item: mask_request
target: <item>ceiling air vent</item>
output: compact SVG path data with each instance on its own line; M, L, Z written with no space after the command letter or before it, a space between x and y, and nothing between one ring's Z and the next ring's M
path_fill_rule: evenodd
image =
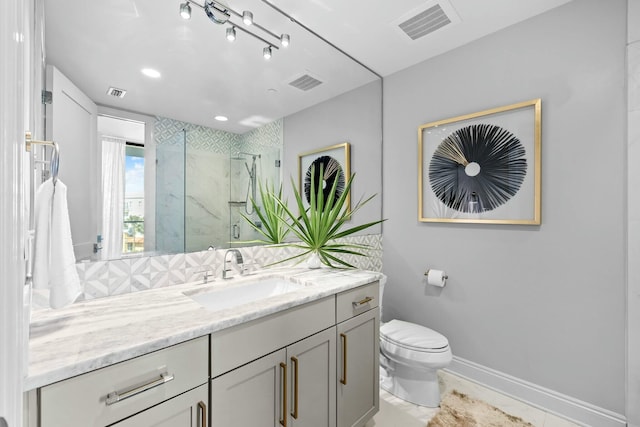
M303 91L307 91L323 83L319 80L307 74L297 78L288 84Z
M440 3L436 3L436 4L420 12L398 24L398 27L408 36L413 40L420 38L452 23L452 20L442 7Z
M126 92L127 91L123 89L119 89L114 87L110 87L107 92L107 94L118 98L122 98L125 96Z

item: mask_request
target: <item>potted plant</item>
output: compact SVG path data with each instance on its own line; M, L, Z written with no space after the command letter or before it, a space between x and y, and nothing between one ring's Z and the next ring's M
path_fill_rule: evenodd
M346 202L355 174L349 177L342 193L338 194L337 190L338 180L334 181L328 193L323 192L325 181L322 179L317 182L312 168L311 177L311 184L310 199L309 207L305 208L303 202L303 197L291 179L298 213L294 213L288 206L286 201L282 200L282 187L277 195L273 192L262 192L264 213L259 213L260 220L268 219L272 225L267 229L278 229L274 224L277 223L300 240L284 243L280 240L272 239L268 243L276 243L285 246L301 249L301 253L279 261L276 264L300 258L307 258L307 264L312 268L317 268L324 264L332 268L356 268L353 265L340 258L340 255L350 255L365 256L362 250L368 249L367 245L339 242L338 240L384 221L383 219L347 228L343 228L348 220L368 202L375 197L375 194L363 200L361 199L352 210L347 209ZM253 221L245 217L256 230L261 231ZM324 176L324 171L321 166L320 176ZM269 238L271 233L261 233ZM268 202L264 203L266 194Z

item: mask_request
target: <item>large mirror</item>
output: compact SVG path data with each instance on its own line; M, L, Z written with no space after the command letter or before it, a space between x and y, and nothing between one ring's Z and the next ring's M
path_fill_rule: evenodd
M377 75L292 19L296 11L282 10L277 1L245 0L183 2L179 0L120 0L113 2L60 0L45 2L45 58L48 90L54 95L47 109L47 137L55 138L61 147L60 179L67 184L74 245L77 259L112 259L135 252L167 253L199 251L256 238L240 216L253 214L249 200L256 195L257 184L268 180L276 184L296 173L295 166L286 164L285 150L295 152L301 140L287 140L287 118L378 80ZM70 96L73 91L58 88L63 80L81 92L77 99ZM243 24L243 11L253 13L253 25ZM85 119L96 122L78 130L76 124ZM191 12L188 21L180 16L189 8ZM71 118L63 117L66 100ZM74 137L81 142L77 146L67 142ZM285 38L291 41L287 48L280 43ZM380 128L381 124L368 122L368 126ZM235 32L235 42L226 39ZM265 59L267 47L272 57Z

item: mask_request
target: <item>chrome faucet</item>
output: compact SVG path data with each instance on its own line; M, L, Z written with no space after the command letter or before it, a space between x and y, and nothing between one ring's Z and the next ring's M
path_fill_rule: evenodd
M244 269L243 258L241 252L237 249L228 249L225 253L224 257L222 275L222 279L227 279L227 272L232 271L231 268L227 268L227 263L229 262L228 257L229 253L235 254L236 263L240 268L240 274L244 273ZM234 261L232 257L230 261Z

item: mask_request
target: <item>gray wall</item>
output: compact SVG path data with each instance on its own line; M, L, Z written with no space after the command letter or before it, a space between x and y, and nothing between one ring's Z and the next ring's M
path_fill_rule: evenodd
M448 336L454 355L624 415L625 387L625 119L626 113L625 80L626 1L578 0L385 78L384 87L383 216L390 219L384 224L384 270L390 278L385 292L384 319L399 318L429 326ZM423 123L542 97L542 226L511 226L419 223L417 219L417 127ZM448 285L440 293L424 285L423 272L428 268L445 269L449 275Z
M291 177L298 183L298 155L303 153L348 141L351 145L351 173L357 174L352 186L352 207L362 197L379 194L354 216L352 226L381 219L382 203L381 191L382 185L382 178L380 173L382 129L381 121L382 97L382 86L380 81L376 81L284 118L283 184L289 195L289 203L291 207L295 202L291 190ZM378 225L357 234L379 234L382 228Z

